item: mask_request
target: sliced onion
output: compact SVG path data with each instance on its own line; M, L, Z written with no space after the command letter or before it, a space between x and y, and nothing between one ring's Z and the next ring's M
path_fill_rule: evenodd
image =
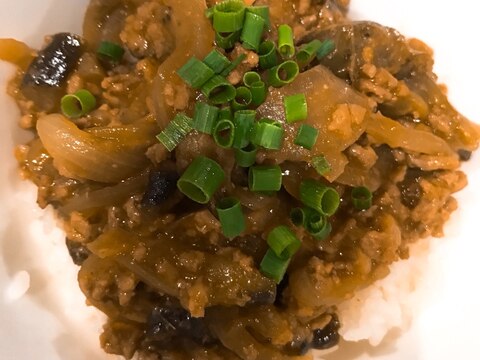
M341 80L333 75L329 70L322 66L317 66L299 75L294 82L280 89L272 89L266 101L258 110L259 116L274 119L284 123L285 137L282 150L275 152L265 152L265 158L279 163L287 160L295 162L303 161L308 162L312 157L321 155L325 157L330 165L331 171L324 176L330 181L334 181L342 172L348 161L342 151L355 142L364 133L366 126L366 120L369 116L370 111L366 98L358 93ZM284 96L302 93L306 96L308 108L308 117L305 122L318 130L319 134L317 142L311 151L301 148L293 143L300 123L286 124L283 101ZM342 112L346 113L346 122L343 126L349 128L345 133L332 129L331 125L335 118L340 116Z
M98 208L112 205L119 204L130 196L144 190L147 184L148 178L148 172L142 172L137 176L124 180L113 186L102 187L101 189L92 191L87 191L65 201L64 205L59 209L61 213L68 214L74 211L83 211L94 208Z
M83 25L83 36L89 46L91 46L94 51L102 39L105 40L119 42L119 35L123 27L125 18L128 14L126 5L124 0L92 0L87 8Z
M53 157L55 166L62 175L81 180L92 180L107 183L115 183L133 175L144 167L147 161L144 153L150 142L132 141L122 141L122 136L118 136L107 139L93 135L76 127L71 121L59 114L50 114L39 119L37 123L37 131L42 142L49 154Z
M174 93L177 89L185 86L183 82L175 72L191 57L195 56L200 59L203 59L211 49L214 42L214 33L211 25L204 14L206 7L205 0L165 0L164 3L172 9L172 32L176 37L176 47L172 54L159 66L158 72L153 84L152 94L155 106L155 114L157 121L162 129L166 126L173 117L174 107L168 105L165 96L166 90L170 88Z
M374 140L380 143L389 145L392 148L402 148L406 150L432 155L447 154L452 154L452 150L446 141L435 135L427 131L423 131L405 127L398 122L383 116L380 114L376 114L368 120L367 133L372 136Z

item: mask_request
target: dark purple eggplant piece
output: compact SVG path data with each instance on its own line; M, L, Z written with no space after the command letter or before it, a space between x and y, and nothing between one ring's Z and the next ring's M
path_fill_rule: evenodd
M23 78L21 86L22 93L30 100L32 100L39 109L47 111L53 109L57 103L63 91L64 85L69 74L77 67L78 61L83 51L83 45L80 37L70 33L59 33L54 35L49 43L44 49L40 50L37 56L32 62L28 68Z
M361 66L365 63L363 56L363 50L367 47L372 48L373 62L377 67L382 67L387 69L393 74L398 73L412 56L410 51L405 42L405 38L394 29L377 24L373 22L360 21L346 24L342 24L316 30L310 33L303 38L299 43L305 43L315 39L323 40L330 39L334 41L336 46L335 51L321 60L321 64L327 67L336 75L355 83L358 78Z

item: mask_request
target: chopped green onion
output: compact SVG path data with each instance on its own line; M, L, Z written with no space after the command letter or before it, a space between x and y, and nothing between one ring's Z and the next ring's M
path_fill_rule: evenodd
M315 238L319 240L325 239L329 235L331 231L331 225L325 216L312 209L307 209L306 214L305 224L304 225L306 230Z
M232 62L221 74L222 76L227 77L230 73L232 71L243 61L247 58L246 54L240 54L236 59L232 61Z
M190 86L195 89L199 89L210 79L214 76L214 71L206 64L195 57L191 57L178 71L177 69L177 74Z
M215 41L217 46L223 49L232 49L237 41L240 39L241 31L235 31L237 32L225 33L216 33L215 36Z
M229 238L233 238L241 234L245 229L245 220L244 216L240 202L237 199L230 197L220 200L216 207L217 212L220 222L223 234Z
M102 41L99 45L97 52L97 56L102 60L106 61L110 61L114 63L119 63L122 58L124 54L125 50L119 44L108 41Z
M265 24L265 22L262 17L251 12L246 12L244 25L242 31L240 39L243 43L243 47L247 49L258 51L262 36Z
M258 165L250 167L249 172L249 189L252 191L266 192L279 191L281 187L282 183L282 173L281 168L277 165L268 166L262 165Z
M96 99L93 94L89 91L85 89L81 89L73 94L68 94L62 97L61 102L61 107L62 113L66 116L70 118L77 118L85 115L91 111L96 107Z
M197 102L195 105L195 110L193 120L193 128L203 133L212 134L213 130L218 118L219 109L216 107L203 102Z
M312 149L316 142L318 137L319 131L315 128L309 125L305 124L301 124L298 131L294 141L295 144L307 149L310 150Z
M262 104L266 99L267 95L267 91L266 84L262 81L258 81L254 83L252 83L250 88L252 95L252 104L256 106L258 106Z
M335 43L333 40L329 39L323 42L321 46L318 50L317 53L317 57L319 60L328 55L333 51L335 50Z
M275 121L270 119L262 119L254 124L252 136L251 140L253 144L263 147L267 149L279 150L281 148L283 141L284 130L281 123Z
M306 213L304 209L299 207L295 207L297 208L293 208L290 212L290 219L295 226L304 226L306 219Z
M258 53L259 57L259 66L263 69L269 69L277 65L278 62L275 44L273 41L266 41L261 44L260 44Z
M363 186L359 186L361 187L357 187L353 188L351 194L352 202L354 206L357 210L365 210L370 208L372 204L372 194L369 189Z
M265 255L260 264L260 269L263 274L268 277L274 280L278 284L281 282L286 272L289 265L290 259L282 259L276 255L272 249L268 249Z
M230 106L225 106L227 107L224 107L219 110L218 117L219 120L224 119L233 120L233 114L232 110Z
M214 7L213 14L213 27L217 33L223 33L232 32L240 30L243 26L244 22L245 10L245 6L242 0L227 0L218 4ZM193 37L196 34L192 34Z
M331 226L330 222L326 221L325 224L325 226L317 230L310 230L309 232L314 238L318 240L322 240L328 237L330 234L332 230L332 226Z
M290 83L297 77L299 73L299 69L298 64L294 61L289 60L282 63L272 68L268 69L268 82L271 86L276 87L280 87Z
M334 214L338 208L340 201L340 197L336 190L312 179L306 179L301 182L300 187L300 200L306 205L317 211L321 214L326 216L330 216Z
M214 49L204 58L203 62L211 68L215 73L216 74L220 74L226 67L230 65L231 61L220 52L218 50Z
M216 104L222 104L230 101L234 99L236 92L234 86L229 83L225 78L219 75L215 75L203 85L201 89L202 93L208 98L211 103Z
M246 87L251 88L252 85L257 82L261 81L261 75L254 71L249 71L245 73L243 77L243 82Z
M301 46L301 47L297 53L296 57L298 64L299 62L300 67L304 67L308 65L317 55L318 52L322 45L321 41L317 39L315 39L308 43Z
M171 152L180 142L193 128L192 119L182 113L178 113L169 123L163 131L159 134L157 136L158 141L164 145L167 150Z
M239 86L241 87L236 88L236 95L232 102L231 106L234 111L247 109L250 105L252 101L252 95L250 89L244 86Z
M280 55L284 58L292 58L295 53L294 41L293 36L293 30L288 24L283 24L278 27L278 48Z
M279 226L270 231L267 237L267 242L270 247L279 258L286 259L290 258L297 252L301 245L300 241L290 229L286 226Z
M331 167L327 160L324 156L317 156L312 158L311 163L312 167L315 169L318 174L323 176L331 170Z
M210 7L206 9L205 8L204 14L207 19L211 20L213 18L214 6L213 6L211 7Z
M299 93L301 94L297 94L289 96L285 96L283 101L284 105L286 121L289 123L292 123L298 121L307 119L308 113L307 101L304 93Z
M217 122L213 132L213 137L217 145L223 148L228 148L232 147L234 139L235 133L235 127L234 123L230 120L226 119L222 119Z
M239 149L246 147L249 143L250 135L252 128L254 124L256 113L254 110L239 110L234 113L234 117L233 122L235 126L235 133L233 145L234 148Z
M200 155L199 157L195 158L177 182L177 187L181 192L194 201L203 204L208 203L211 198L221 185L225 178L225 174L222 168L218 163L211 159Z
M246 9L247 13L249 12L258 15L262 17L265 23L265 29L268 29L270 26L270 19L269 6L248 6Z
M236 149L235 152L235 158L238 166L246 168L251 166L255 164L256 160L257 148L256 146L250 143L245 147L241 149Z

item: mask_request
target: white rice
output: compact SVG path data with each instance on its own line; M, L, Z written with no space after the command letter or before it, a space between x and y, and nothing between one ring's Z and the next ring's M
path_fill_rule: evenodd
M391 273L387 277L356 293L353 298L341 304L338 309L342 325L340 332L345 341L354 341L367 340L373 346L378 346L392 329L407 330L412 318L412 310L418 302L420 293L418 290L423 282L423 274L430 246L428 241L421 241L411 247L411 255L409 259L396 262L390 266Z

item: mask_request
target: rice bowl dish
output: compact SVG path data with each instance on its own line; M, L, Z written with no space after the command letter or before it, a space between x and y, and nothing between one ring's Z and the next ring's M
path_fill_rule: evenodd
M349 318L352 320L349 325L347 321L339 332L348 340L358 340L366 338L370 338L371 343L374 345L378 345L382 340L386 334L388 329L393 326L391 325L399 327L408 326L408 320L409 316L404 313L413 306L411 304L407 304L403 308L397 304L395 299L399 296L395 295L399 288L401 294L408 292L413 288L417 287L416 281L411 280L417 272L416 268L420 272L423 266L414 267L412 271L412 265L418 266L414 264L407 264L405 268L401 268L402 264L398 264L398 273L405 275L405 271L411 271L411 278L408 275L406 280L402 275L398 277L399 281L396 286L389 286L387 281L383 286L383 290L378 286L376 291L371 289L371 293L369 294L370 304L368 300L364 301L361 294L352 300L353 302L364 303L367 310L366 314L371 314L372 309L376 309L381 314L386 314L391 315L392 320L386 321L385 330L376 331L372 331L369 335L365 335L365 329L358 328L358 324L364 324L367 318L373 321L377 330L382 328L382 321L385 321L386 315L382 315L377 318L369 316L366 317L361 315L355 319L354 314L345 315L345 319ZM16 271L9 271L9 274L14 278L16 286L9 287L5 298L9 303L13 304L17 298L21 296L23 292L27 291L28 294L35 290L35 284L37 284L37 292L38 290L38 280L40 280L31 274L35 275L34 267L21 267L20 263L10 267ZM54 235L58 236L59 240L59 245L53 245L61 254L60 246L63 242L62 235L54 230L54 226L51 226L49 230L54 231ZM43 231L43 222L32 222L32 230L35 232ZM351 304L349 305L340 305L339 308L340 319L342 313L347 314L352 308ZM427 250L428 246L424 244L412 252L414 253L425 254ZM336 356L334 351L332 354L326 354L324 358L335 358L338 354ZM77 293L78 298L76 298L77 304L82 304L81 295ZM15 195L15 201L22 201L22 195ZM472 162L466 163L468 167L473 167L472 163L476 160L473 158ZM393 307L388 305L388 300L393 299ZM74 358L73 355L64 355L60 357ZM470 179L471 182L475 181L475 173L472 172L473 178ZM462 209L464 202L460 201L460 209ZM28 286L27 282L30 282L30 290L27 290ZM453 89L453 84L448 83L449 87ZM384 308L379 306L383 300ZM472 115L468 114L471 118L475 118L475 114ZM75 270L73 269L71 275L74 277ZM362 314L357 311L353 312L358 315ZM367 14L361 18L369 17L367 12ZM414 298L408 301L415 302ZM96 349L96 344L91 349ZM440 58L437 53L436 59ZM31 200L27 200L26 203L31 202ZM21 271L26 269L27 273ZM355 3L353 3L354 9L355 11ZM457 107L463 110L461 106ZM57 285L55 287L63 287ZM70 295L66 295L67 299ZM412 35L417 36L417 34L413 34ZM94 339L91 341L95 343ZM470 174L467 169L468 174ZM401 285L403 283L406 285Z

